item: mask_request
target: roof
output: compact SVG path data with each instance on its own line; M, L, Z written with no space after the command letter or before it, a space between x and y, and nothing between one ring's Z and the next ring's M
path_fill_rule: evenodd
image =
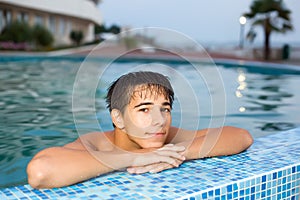
M97 24L101 24L102 22L102 17L99 9L95 1L87 0L32 0L0 0L0 4L2 2L7 4L12 5L28 8L39 10L47 12L59 14L71 16L83 19L90 20Z

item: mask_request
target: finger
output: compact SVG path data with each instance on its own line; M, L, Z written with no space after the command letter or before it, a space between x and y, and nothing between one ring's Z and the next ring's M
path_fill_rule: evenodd
M127 168L127 171L132 174L140 174L149 172L152 173L156 173L164 170L167 169L173 168L174 166L167 163L157 163L153 164L145 166L135 167Z
M157 151L173 151L180 152L185 150L185 147L183 146L179 146L172 144L168 144L164 146L163 147L156 150Z
M156 165L158 164L153 164L151 165L143 166L133 167L127 168L127 171L132 174L140 174L145 173L150 171L155 167L152 165Z
M182 162L181 160L175 160L175 162L171 164L167 163L155 163L143 166L136 166L127 168L127 171L132 174L140 174L148 172L152 173L156 173L164 170L176 167L180 167L178 166L183 163Z
M162 171L165 170L170 169L175 167L167 163L160 163L160 165L158 165L152 168L149 172L152 173L157 173Z
M185 159L186 158L182 155L176 152L168 151L163 151L159 152L153 152L136 156L133 161L131 165L136 167L140 166L140 167L152 164L163 162L168 163L172 165L177 166L177 163L182 163Z
M184 161L185 160L185 156L184 156L181 154L177 152L171 151L156 151L154 152L161 156L165 156L170 157Z
M175 159L170 157L162 157L160 163L166 163L171 165L175 167L177 167L184 162L182 161L184 160L179 159Z

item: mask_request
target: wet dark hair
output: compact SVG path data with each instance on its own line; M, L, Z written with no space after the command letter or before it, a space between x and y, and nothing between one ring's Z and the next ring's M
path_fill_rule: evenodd
M110 112L114 109L118 109L123 113L125 108L130 102L130 101L136 94L136 92L144 91L145 90L150 92L150 95L154 94L157 95L163 94L169 101L172 108L174 97L174 92L172 87L167 77L159 73L148 71L140 71L138 72L134 72L123 75L116 80L109 86L106 98L107 107Z

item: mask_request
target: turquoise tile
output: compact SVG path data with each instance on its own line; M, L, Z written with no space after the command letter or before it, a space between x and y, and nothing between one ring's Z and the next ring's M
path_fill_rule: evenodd
M124 171L120 171L103 175L81 183L68 187L53 189L38 190L32 189L29 185L0 189L0 199L71 199L126 199L130 200L151 199L155 200L162 199L245 199L281 199L285 198L292 199L300 199L300 128L296 129L257 139L254 144L249 150L237 155L195 160L183 163L181 167L164 171L160 173L154 174L131 175Z

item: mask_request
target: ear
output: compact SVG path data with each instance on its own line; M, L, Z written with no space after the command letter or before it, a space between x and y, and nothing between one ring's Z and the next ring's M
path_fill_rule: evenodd
M123 117L121 111L117 109L113 109L111 112L111 116L113 124L118 128L120 129L124 129L125 126L124 123Z

